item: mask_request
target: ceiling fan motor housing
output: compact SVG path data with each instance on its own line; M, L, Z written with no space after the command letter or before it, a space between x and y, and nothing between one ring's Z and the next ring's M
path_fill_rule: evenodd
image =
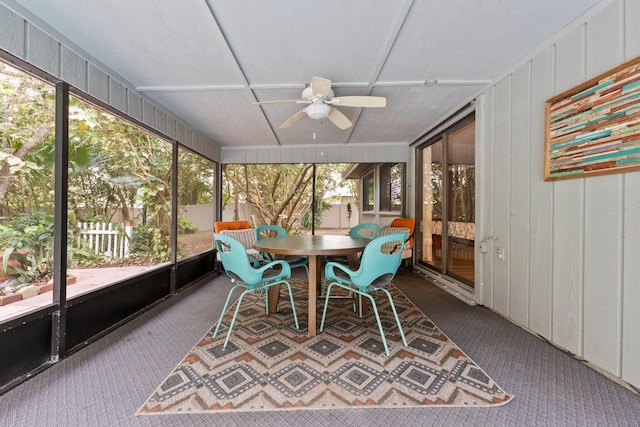
M327 118L331 110L331 107L323 102L315 102L309 105L306 109L306 113L310 118L315 120L319 120Z

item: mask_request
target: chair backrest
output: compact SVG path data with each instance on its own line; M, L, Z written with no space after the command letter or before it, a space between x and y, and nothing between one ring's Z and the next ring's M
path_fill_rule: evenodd
M349 236L353 238L367 238L372 239L376 238L380 236L380 226L375 223L361 223L351 228L349 232Z
M406 244L406 248L414 248L414 237L413 239L415 228L415 218L396 218L391 222L390 226L395 227L405 227L409 229L408 241Z
M227 235L219 233L213 233L215 241L216 247L220 255L225 271L233 278L237 279L249 286L253 286L257 285L262 281L263 273L257 269L252 267L246 253L244 246L238 241ZM285 268L289 266L282 266Z
M245 220L239 221L218 221L214 223L214 233L218 233L224 230L233 230L246 229L250 228L249 222Z
M220 231L221 234L227 235L237 240L242 244L245 249L249 250L253 250L253 245L256 240L256 230L249 228L245 229L241 229L233 230L228 229Z
M276 225L263 225L256 228L256 236L257 240L275 237L283 237L288 235L288 233L283 227Z
M357 287L366 287L374 283L377 279L382 278L386 281L390 282L395 275L401 263L402 249L404 242L407 238L407 233L399 233L379 237L372 240L365 248L360 260L360 268L351 276L351 280ZM392 253L385 253L382 248L386 243L399 244L399 249Z

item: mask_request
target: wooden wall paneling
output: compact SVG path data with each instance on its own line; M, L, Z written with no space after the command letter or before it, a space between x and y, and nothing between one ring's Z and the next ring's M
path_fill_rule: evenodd
M509 256L507 260L509 267L509 311L511 317L516 323L529 327L529 257L529 247L530 225L529 221L530 201L530 167L531 143L530 139L531 87L531 62L527 62L512 74L511 97L511 123L510 166L510 190L509 201L510 205Z
M127 112L127 101L128 99L126 86L120 82L112 78L111 77L109 84L109 93L110 105L115 108L123 112Z
M167 135L173 139L177 139L177 123L178 125L176 118L170 115L167 118Z
M492 255L494 259L494 309L506 316L510 316L509 308L510 294L509 260L512 254L509 246L510 238L510 173L511 167L510 163L511 141L511 88L512 84L511 75L496 84L495 91L494 120L494 175L495 179L494 196L494 222L493 226L496 239L494 243L494 250ZM503 256L501 260L499 254L502 250Z
M625 61L630 60L636 57L640 56L640 43L634 42L640 39L640 3L636 0L626 0L624 6L625 7L624 14L624 31L625 29L624 38L625 42L624 44L625 52L624 50Z
M81 90L86 92L88 88L87 81L87 61L75 52L64 46L61 46L61 79L67 82L71 85Z
M341 163L340 152L340 147L336 146L327 146L325 150L326 152L326 158L327 162L332 163Z
M583 240L584 214L583 210L584 198L584 180L568 180L554 185L553 203L554 209L553 232L553 282L552 331L553 341L562 347L578 355L582 355L583 317L583 262Z
M530 309L529 328L547 339L551 339L552 321L552 272L553 250L553 185L543 181L544 159L544 102L553 95L554 85L554 65L555 47L551 46L532 59L531 94L531 107L530 192L530 282L529 293Z
M23 29L25 24L24 19L17 14L7 8L3 5L0 5L0 47L12 54L21 59L25 59L25 33Z
M220 146L216 144L211 144L207 139L207 146L209 147L206 154L208 154L211 159L220 163L222 155L222 151Z
M623 221L623 234L624 238L623 253L622 295L624 296L622 303L622 318L623 324L621 370L623 380L640 387L640 279L640 229L640 172L623 174L623 190L624 204Z
M621 321L622 295L621 273L622 247L622 174L592 177L585 179L584 303L584 358L615 375L620 375L621 341L622 328ZM586 44L586 70L587 78L597 75L623 62L621 34L622 18L620 2L613 2L587 23Z
M185 125L183 127L183 137L182 142L187 146L193 149L197 148L195 146L194 133L193 129Z
M59 77L59 63L60 59L59 48L59 43L50 36L37 27L28 24L27 51L26 59L30 63L54 76Z
M280 163L281 156L280 155L280 150L277 149L277 147L272 147L274 148L269 148L265 154L259 157L263 158L263 162L270 163Z
M376 162L376 159L375 150L370 147L363 146L360 150L360 155L363 156L359 158L361 158L363 163L372 163ZM353 155L353 151L351 154ZM350 157L353 158L355 157Z
M359 158L363 159L364 164L364 150L362 146L343 145L341 148L341 158L344 159Z
M552 314L552 338L555 343L576 354L582 355L583 317L582 292L583 280L583 240L584 206L584 178L553 182L553 264L552 275L553 279L552 290L553 299ZM555 44L555 93L559 93L579 83L585 79L584 61L585 39L585 26L582 25Z
M141 121L143 120L142 113L142 97L133 91L129 90L127 93L128 97L128 112L127 110L128 115L137 120ZM188 128L183 127L185 134Z
M316 145L313 145L305 147L305 158L308 159L307 163L321 163L325 162L326 156L325 158L324 147L314 146Z
M108 75L102 69L98 68L91 64L89 64L88 71L88 93L94 97L108 104L110 103L109 96L109 90L110 80Z
M623 47L624 9L621 4L620 0L611 3L602 9L596 16L592 17L586 24L587 31L586 32L586 80L590 79L611 69L623 63L624 56Z
M389 144L376 144L376 146L372 146L372 148L375 158L376 163L388 162L392 159L398 157L398 149L395 145Z
M157 128L156 119L156 107L148 101L143 99L142 102L142 111L143 123L153 128Z
M155 125L156 129L164 134L167 134L167 113L158 107L155 111L156 117L155 121Z
M622 229L622 174L587 178L585 182L585 223L584 256L584 358L614 374L620 375L621 317L621 295Z
M353 158L357 158L360 153L360 152L355 149L351 146L347 145L340 145L339 147L339 151L340 161L343 162L348 162Z
M221 150L221 158L220 160L222 164L235 163L236 153L236 151L232 150Z
M283 150L281 146L276 148L279 152L280 158L281 163L293 163L293 154L291 150L289 149Z
M305 162L305 156L304 149L301 147L287 147L287 149L291 151L292 155L292 162L295 163L301 163Z
M175 139L180 142L185 143L185 125L181 122L177 120L176 121L176 130Z
M487 247L487 253L480 252L475 263L477 267L475 275L476 297L478 301L490 308L494 308L494 260L493 256L494 248L494 238L495 232L493 227L495 191L494 160L495 143L494 138L494 112L495 86L491 88L478 98L479 103L476 112L476 161L477 165L476 182L476 240L485 242Z

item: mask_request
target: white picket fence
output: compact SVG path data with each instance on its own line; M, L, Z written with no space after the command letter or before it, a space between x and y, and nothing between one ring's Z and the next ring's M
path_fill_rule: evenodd
M106 257L125 258L129 258L129 247L132 236L133 226L126 224L122 227L114 227L114 223L77 223L80 230L78 237L78 244L83 243L97 254L102 252Z

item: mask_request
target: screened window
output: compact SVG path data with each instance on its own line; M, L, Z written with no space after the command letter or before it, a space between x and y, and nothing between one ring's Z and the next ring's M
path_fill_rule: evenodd
M374 174L373 172L363 177L363 211L374 211L375 191L375 179Z
M403 165L400 163L389 163L380 165L380 212L400 212L402 208L403 173Z
M182 259L204 252L212 248L212 241L211 234L213 230L214 218L215 164L211 161L179 146L178 155L178 213L177 236L178 249L177 258Z
M55 87L18 69L0 61L0 296L3 302L0 308L0 323L18 313L25 314L36 308L38 304L21 301L25 296L29 298L41 294L38 299L43 305L52 303L49 281L53 271L53 248L54 220L53 216L54 192L53 159L55 120Z

